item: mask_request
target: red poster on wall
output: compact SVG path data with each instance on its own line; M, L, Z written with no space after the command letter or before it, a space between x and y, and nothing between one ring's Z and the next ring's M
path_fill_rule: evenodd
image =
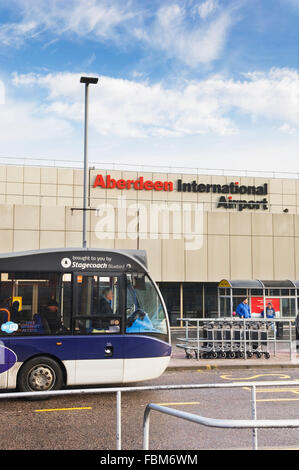
M264 309L264 301L263 297L252 297L251 300L251 311L252 315L256 315L260 316L260 315ZM268 303L272 303L272 307L274 308L275 312L275 316L278 317L280 316L280 299L278 298L271 298L267 297L265 304L267 308Z

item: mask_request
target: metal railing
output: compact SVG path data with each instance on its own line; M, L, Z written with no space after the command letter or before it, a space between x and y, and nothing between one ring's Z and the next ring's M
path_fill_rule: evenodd
M258 450L258 442L257 429L284 428L299 428L299 419L287 420L256 420L255 418L251 420L213 419L215 418L209 418L162 406L151 403L147 405L144 413L143 432L143 450L149 450L149 435L150 413L152 410L191 422L205 426L210 427L226 429L253 429L253 450ZM255 387L252 387L253 393L255 393Z
M299 179L299 172L280 171L282 172L274 171L238 169L222 169L190 167L183 166L161 165L135 164L116 162L98 162L90 161L89 168L114 170L123 171L129 171L140 172L190 174L208 176L214 176L257 177L269 179L273 178L286 179ZM83 161L74 159L61 159L21 157L10 157L0 156L0 164L10 165L33 166L41 166L59 168L74 168L79 169L83 168Z
M270 343L273 345L273 353L275 357L277 354L278 345L283 343L288 345L289 355L290 360L294 360L296 355L296 343L294 340L295 318L281 319L268 319L250 318L252 319L226 318L179 318L176 320L185 323L185 337L176 338L181 342L175 345L185 351L188 358L187 350L191 351L195 353L197 360L199 360L203 349L203 344L208 343L213 343L213 345L219 345L219 349L224 340L219 339L204 337L203 332L203 325L207 323L224 324L230 325L234 328L240 324L240 331L245 332L237 341L242 348L244 354L241 356L245 361L248 357L248 346L256 340L247 337L248 329L246 329L247 325L259 324L268 324L266 340L261 339L257 340L261 343L265 343L268 351ZM277 339L277 323L282 323L287 325L287 334L285 338ZM273 329L269 328L273 325ZM230 340L225 340L229 343Z
M156 392L157 391L194 390L217 389L238 389L246 387L251 389L251 415L254 422L250 422L245 425L244 421L232 420L244 424L238 428L253 428L253 448L257 448L258 444L257 437L257 429L264 427L279 427L279 420L264 421L256 421L257 416L256 397L256 387L284 387L297 386L299 389L299 380L291 381L273 381L251 382L226 383L202 384L190 384L168 385L128 387L87 388L79 389L70 389L44 392L0 392L0 399L41 398L63 396L116 393L116 450L122 450L122 424L121 426L122 412L121 408L122 400L122 393L150 391ZM299 427L299 420L283 420L285 425L282 427ZM213 418L199 417L207 423ZM158 407L159 405L149 404L154 410L153 406ZM228 425L229 420L224 420ZM267 426L262 425L263 422L267 424ZM220 420L214 420L214 425L215 423ZM217 426L220 427L230 427L228 426Z

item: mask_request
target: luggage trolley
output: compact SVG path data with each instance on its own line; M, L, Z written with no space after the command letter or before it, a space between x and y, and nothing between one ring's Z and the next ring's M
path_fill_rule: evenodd
M248 324L249 348L247 353L247 357L251 357L255 356L257 358L261 358L263 355L266 359L270 358L269 345L269 334L271 326L270 322L264 321L257 322L248 322Z
M186 338L177 338L185 343L183 344L177 344L177 347L183 348L188 359L192 358L194 353L196 359L220 358L222 359L229 358L251 358L254 356L257 358L265 357L266 359L270 358L269 345L269 332L271 328L270 322L266 321L259 321L235 319L227 320L210 319L212 320L197 320L197 337L190 337L186 331Z
M231 333L230 348L230 352L229 357L232 358L244 358L245 353L246 349L244 346L244 330L242 322L234 320L233 319L230 323Z
M218 356L219 345L218 340L219 336L218 331L216 331L215 321L208 321L203 323L203 338L206 342L203 342L202 346L195 351L195 358L217 358Z

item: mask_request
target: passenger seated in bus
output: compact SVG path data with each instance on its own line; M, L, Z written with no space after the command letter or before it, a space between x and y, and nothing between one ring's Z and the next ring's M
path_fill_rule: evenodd
M59 306L57 302L54 298L51 298L48 303L47 307L42 315L48 326L51 334L55 334L62 333L64 329L63 324L62 326L61 318L59 310Z
M33 331L35 332L33 333L46 334L50 334L50 329L48 324L45 318L41 317L43 316L39 314L35 314L33 317L34 327Z
M20 302L19 301L15 301L12 303L11 314L11 321L15 322L19 322L20 320L19 316L19 312Z
M113 297L113 292L111 288L105 288L100 299L99 306L99 313L102 314L107 314L112 315L113 313L113 311L111 305Z

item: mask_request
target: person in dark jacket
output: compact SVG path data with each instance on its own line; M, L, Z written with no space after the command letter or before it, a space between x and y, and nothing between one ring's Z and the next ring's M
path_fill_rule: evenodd
M48 303L47 307L44 313L44 317L46 321L51 334L57 334L62 332L62 327L61 316L59 310L59 305L57 301L53 298L51 298Z
M11 314L11 321L16 322L19 320L19 309L20 305L19 301L15 301L12 303Z
M251 318L251 313L250 308L248 302L248 298L246 298L237 306L236 310L236 314L241 318Z
M98 329L108 329L112 322L110 318L114 313L112 307L113 292L112 289L107 287L107 288L103 289L102 295L99 301L99 305L97 315L98 318L93 321L93 328Z
M113 310L112 309L111 304L113 297L113 293L111 289L110 288L105 288L103 291L101 299L100 297L99 309L99 313L102 314L113 314Z

